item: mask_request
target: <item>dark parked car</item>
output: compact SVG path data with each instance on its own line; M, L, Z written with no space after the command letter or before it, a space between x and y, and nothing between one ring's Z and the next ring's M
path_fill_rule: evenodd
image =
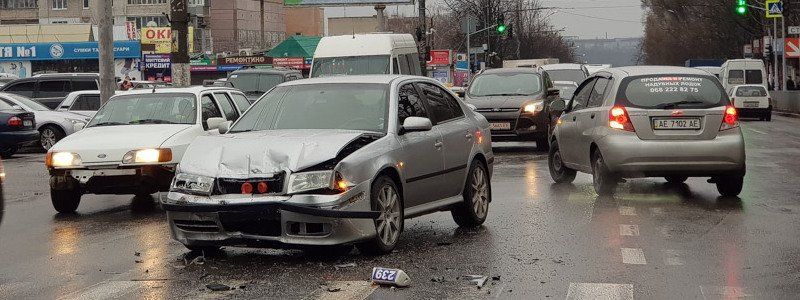
M477 112L481 113L490 122L493 141L536 141L538 149L547 149L548 145L547 138L553 119L548 108L550 103L559 98L559 91L555 88L547 73L531 68L500 68L487 70L477 75L471 83L464 96L465 102L475 106Z
M21 107L13 106L4 101L0 101L0 157L7 158L15 154L20 147L33 144L39 141L39 133L36 129L36 125L34 113L25 111Z
M74 91L89 90L98 90L99 75L91 73L54 73L50 74L43 74L28 78L16 80L1 87L0 91L21 95L32 99L52 109L56 109L68 94Z
M252 104L265 93L277 85L284 82L295 80L303 78L301 72L297 70L275 68L277 69L262 69L251 68L233 71L227 78L227 85L243 91Z

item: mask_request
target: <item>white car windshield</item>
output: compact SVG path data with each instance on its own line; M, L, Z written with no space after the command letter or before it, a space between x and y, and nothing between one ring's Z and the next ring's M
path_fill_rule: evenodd
M117 125L144 124L195 124L197 116L196 102L196 98L194 94L160 93L148 94L125 95L115 96L98 111L87 127Z
M309 84L307 85L285 86L277 87L257 101L232 127L230 132L238 132L279 129L340 129L385 132L388 106L388 87L384 84Z

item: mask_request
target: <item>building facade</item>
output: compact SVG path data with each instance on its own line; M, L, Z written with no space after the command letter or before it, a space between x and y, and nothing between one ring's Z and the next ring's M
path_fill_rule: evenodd
M286 37L285 14L282 0L232 0L230 1L213 1L210 7L210 22L211 34L214 38L215 52L225 52L246 54L271 48L283 41ZM264 30L262 38L261 25L262 19ZM263 11L263 18L259 17Z
M286 35L319 36L324 36L324 21L325 17L323 8L315 7L285 7L284 9L286 13L285 21L286 25Z

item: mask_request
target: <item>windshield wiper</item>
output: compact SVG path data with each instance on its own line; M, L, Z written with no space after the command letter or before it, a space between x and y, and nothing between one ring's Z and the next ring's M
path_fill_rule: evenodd
M527 94L517 93L503 93L501 94L493 94L481 95L484 96L527 96Z
M255 90L253 91L246 91L243 93L248 94L262 94L266 93L263 91Z
M663 103L656 106L656 108L661 108L663 109L672 108L676 107L680 105L691 104L702 104L707 103L703 101L691 100L682 100L684 101L679 101L667 103Z
M102 122L95 124L90 127L107 126L112 126L123 125L127 125L127 123L115 122Z
M143 120L138 120L132 121L128 124L176 124L173 122L164 120L156 119L141 119Z

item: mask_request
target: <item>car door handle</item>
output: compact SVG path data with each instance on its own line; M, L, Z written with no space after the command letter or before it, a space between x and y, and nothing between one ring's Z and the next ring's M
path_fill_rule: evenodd
M590 116L591 119L594 119L595 118L595 114L593 112Z
M573 116L572 121L576 121L577 116Z
M436 141L434 145L435 148L440 149L443 145L442 141Z

